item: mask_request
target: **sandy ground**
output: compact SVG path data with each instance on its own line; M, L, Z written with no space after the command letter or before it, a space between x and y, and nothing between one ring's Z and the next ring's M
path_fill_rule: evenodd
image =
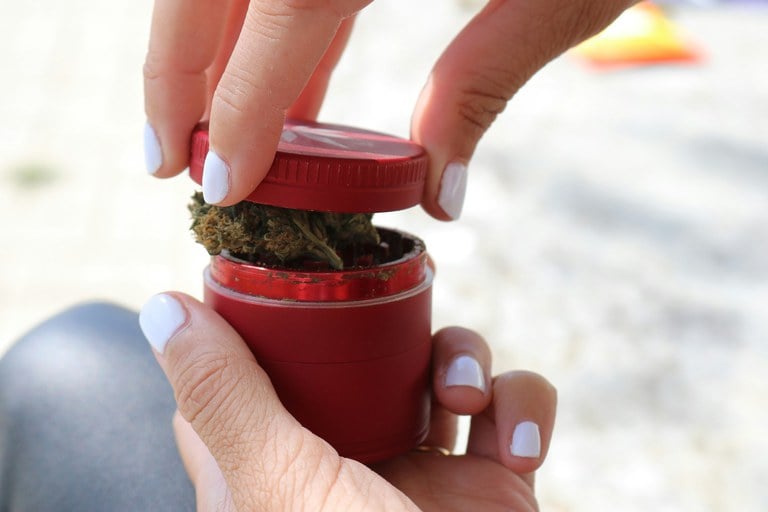
M486 138L473 161L465 214L457 224L439 224L416 209L381 217L380 224L404 227L424 238L439 268L435 289L435 326L458 323L481 331L493 345L496 371L527 367L547 375L560 389L560 408L555 440L538 484L543 510L768 511L768 311L768 62L765 56L768 9L753 6L674 11L674 19L697 41L707 56L703 65L596 73L567 56L549 65L522 90ZM144 175L141 145L142 126L141 69L151 6L147 0L127 3L33 0L8 4L0 18L2 76L0 98L0 352L34 323L75 302L103 298L137 308L152 293L171 288L198 294L206 255L188 237L185 204L193 186L184 178L161 182ZM341 64L321 118L406 135L412 106L434 59L453 34L472 15L467 3L380 1L363 14L349 50Z

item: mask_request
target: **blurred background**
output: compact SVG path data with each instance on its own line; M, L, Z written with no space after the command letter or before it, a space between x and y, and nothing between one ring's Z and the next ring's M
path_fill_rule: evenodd
M699 58L692 62L610 68L589 63L588 55L569 53L550 64L522 89L482 142L471 165L466 207L460 222L440 224L416 209L380 216L378 224L404 228L424 238L439 268L435 288L435 328L455 323L481 331L493 346L495 372L524 367L545 374L559 389L560 404L554 442L537 482L542 508L548 511L635 511L768 511L768 82L768 2L665 3L663 13ZM199 296L207 255L189 236L186 206L194 186L184 177L162 182L145 175L142 150L143 109L141 72L152 6L149 0L129 2L2 0L0 60L0 354L18 335L52 314L80 301L107 300L137 308L154 292L173 288ZM364 11L334 79L321 119L407 136L411 110L431 66L450 39L480 6L480 2L380 0Z

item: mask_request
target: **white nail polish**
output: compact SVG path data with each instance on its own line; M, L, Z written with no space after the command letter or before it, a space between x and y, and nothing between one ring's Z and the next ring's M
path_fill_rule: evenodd
M225 199L229 192L230 184L230 173L229 168L222 158L217 155L214 151L209 151L204 162L202 183L204 200L210 204L216 204Z
M148 174L153 175L159 170L162 165L162 150L159 141L155 132L151 125L147 122L144 127L144 153L146 170Z
M458 219L462 211L465 195L467 183L467 166L459 162L451 162L445 167L441 179L439 192L437 200L438 204L449 217L453 220Z
M529 421L525 421L518 424L515 428L510 446L510 451L513 456L529 458L539 458L541 450L541 444L539 428L536 423Z
M142 309L139 315L139 324L148 341L156 351L162 354L168 342L180 329L187 321L187 315L186 311L179 301L167 294L158 294L149 299Z
M485 393L485 381L482 368L479 362L471 356L465 355L461 355L453 360L448 369L445 378L445 387L460 386L468 386L473 387Z

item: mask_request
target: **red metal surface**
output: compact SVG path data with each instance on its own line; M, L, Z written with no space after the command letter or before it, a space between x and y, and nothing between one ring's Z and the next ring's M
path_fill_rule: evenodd
M306 427L332 444L342 455L366 462L383 460L412 449L426 437L429 419L429 380L431 349L431 291L432 271L427 267L426 252L417 250L392 265L395 270L386 287L375 293L364 292L361 283L375 283L376 279L363 276L359 270L320 273L323 277L306 288L309 273L289 272L285 275L217 257L206 272L204 300L223 316L245 340L269 376L283 404ZM252 292L268 290L270 283L276 291L268 292L273 297L283 293L290 297L326 296L330 298L314 301L266 297ZM341 293L322 293L322 288L340 284ZM345 286L345 276L359 285Z
M305 271L254 266L222 255L211 258L210 271L212 279L224 287L249 295L288 301L311 302L325 301L332 302L357 301L389 296L412 288L424 281L426 268L426 254L422 248L395 262L373 268L356 269L341 271Z
M388 135L344 126L293 120L287 120L274 161L266 177L247 199L254 202L288 208L322 211L365 213L401 210L418 204L421 199L428 166L428 156L422 147L408 140ZM209 150L207 124L202 124L193 132L190 160L190 177L201 184L204 160Z

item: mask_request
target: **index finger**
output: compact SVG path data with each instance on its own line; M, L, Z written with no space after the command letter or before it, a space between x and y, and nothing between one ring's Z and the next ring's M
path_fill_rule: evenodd
M272 0L258 0L250 3L240 36L214 95L211 110L209 129L210 151L204 165L203 176L203 192L207 203L230 205L240 201L256 188L269 169L280 137L287 110L299 96L333 39L343 20L368 4L370 0L339 0L327 2Z
M151 26L149 46L144 67L145 110L148 119L145 129L146 171L159 177L168 177L178 174L187 166L189 153L189 139L193 128L200 120L206 108L207 88L206 70L215 59L225 27L231 1L213 2L202 0L156 0Z

